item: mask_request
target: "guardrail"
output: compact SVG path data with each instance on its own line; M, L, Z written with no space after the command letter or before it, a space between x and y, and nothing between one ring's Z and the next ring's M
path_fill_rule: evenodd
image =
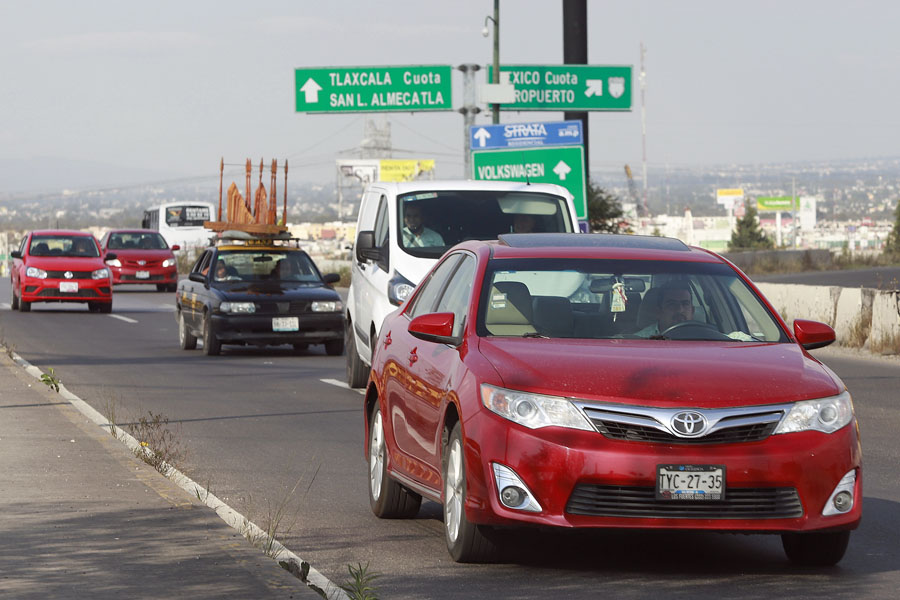
M828 324L835 329L838 345L865 349L878 354L900 354L900 290L878 290L870 288L850 288L794 284L756 283L757 286L789 325L797 318L817 320Z

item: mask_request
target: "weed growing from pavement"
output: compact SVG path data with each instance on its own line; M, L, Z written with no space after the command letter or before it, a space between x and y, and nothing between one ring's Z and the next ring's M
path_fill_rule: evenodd
M180 427L174 432L168 428L169 420L166 416L148 411L147 416L142 416L135 422L130 422L125 425L128 431L137 441L139 445L135 452L136 456L165 476L168 476L173 468L179 469L187 454L179 439Z
M280 546L276 545L277 538L289 535L295 526L300 513L301 506L319 471L321 465L317 465L315 471L307 484L304 493L292 508L294 497L305 476L301 475L291 489L287 491L275 502L266 500L266 512L260 516L260 524L255 529L252 525L255 509L252 495L248 495L245 512L244 521L241 528L242 535L253 545L261 549L266 556L277 560L281 552Z
M372 584L379 574L368 570L368 563L364 566L358 562L356 568L352 565L348 565L348 569L351 579L346 581L343 585L339 586L353 600L378 600L377 591Z
M55 373L54 368L50 367L48 370L48 373L43 373L39 380L57 393L59 393L60 389L60 385L62 382L60 378L56 377Z

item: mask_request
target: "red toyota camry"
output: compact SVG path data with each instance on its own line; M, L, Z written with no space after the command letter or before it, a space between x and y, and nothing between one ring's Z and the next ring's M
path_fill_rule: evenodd
M174 251L181 249L177 244L170 248L161 234L154 230L137 229L133 230L115 230L107 232L101 239L101 248L104 253L115 253L114 257L105 259L111 270L114 284L155 284L158 291L175 291L178 281L177 265Z
M413 517L424 497L443 504L446 540L451 557L460 562L494 560L502 545L501 528L526 525L565 528L638 528L733 531L780 534L787 557L798 564L833 565L844 556L850 533L860 523L862 504L861 451L851 395L837 376L807 352L834 342L834 331L826 324L796 319L791 330L745 275L718 255L668 238L589 234L509 234L491 242L464 242L447 253L399 310L386 318L377 342L365 403L370 505L378 517Z
M76 302L87 303L91 312L112 312L112 286L110 269L103 263L96 238L89 233L64 230L31 231L22 241L18 249L12 252L13 266L11 270L12 308L27 313L34 302Z

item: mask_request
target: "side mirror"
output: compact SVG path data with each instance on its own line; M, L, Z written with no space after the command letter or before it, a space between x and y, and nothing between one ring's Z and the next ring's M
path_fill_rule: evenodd
M202 283L206 283L206 276L201 273L197 272L193 272L188 275L188 279L195 282Z
M333 284L339 282L341 277L338 273L329 273L324 275L323 276L323 280L325 284Z
M171 250L174 251L172 252L181 250L181 249L180 245L176 244L171 246Z
M116 260L117 258L117 254L113 253L107 253L104 257L104 261Z
M12 258L16 258L21 259L22 255L20 251L16 250L10 252L10 257Z
M836 338L834 330L826 324L808 320L796 319L793 324L794 334L799 344L803 346L806 350L810 350L827 346L834 342Z
M455 316L454 313L434 313L421 315L411 320L408 329L409 333L415 337L422 340L437 343L444 343L453 345L457 345L460 341L452 336Z
M363 231L358 234L355 246L356 250L356 257L359 262L363 262L367 260L377 261L380 257L380 252L375 246L374 231Z

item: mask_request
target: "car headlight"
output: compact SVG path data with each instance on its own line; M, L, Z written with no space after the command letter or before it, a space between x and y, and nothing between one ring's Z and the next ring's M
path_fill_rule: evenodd
M836 396L814 400L796 402L774 431L774 434L779 434L812 430L831 433L840 429L850 422L854 413L851 395L846 391Z
M402 304L411 294L415 288L415 285L399 273L396 273L388 282L388 297L391 304L398 306Z
M109 269L104 267L100 269L94 270L92 273L92 279L97 280L103 279L107 279L110 277L110 273Z
M47 279L47 272L41 269L34 267L26 267L26 276L28 277L40 279Z
M113 259L105 261L107 265L114 267L119 268L122 266L121 261L118 259Z
M254 302L232 302L224 301L219 306L219 310L223 312L235 314L244 314L255 313L256 307Z
M162 262L161 266L164 268L173 267L176 263L176 262L174 258L167 258Z
M493 412L507 419L532 429L554 426L585 430L594 430L588 420L574 404L565 398L528 393L501 388L486 384L481 384L481 396L483 405Z
M311 305L311 310L314 312L340 312L343 308L342 302L338 300L339 301L313 301Z

